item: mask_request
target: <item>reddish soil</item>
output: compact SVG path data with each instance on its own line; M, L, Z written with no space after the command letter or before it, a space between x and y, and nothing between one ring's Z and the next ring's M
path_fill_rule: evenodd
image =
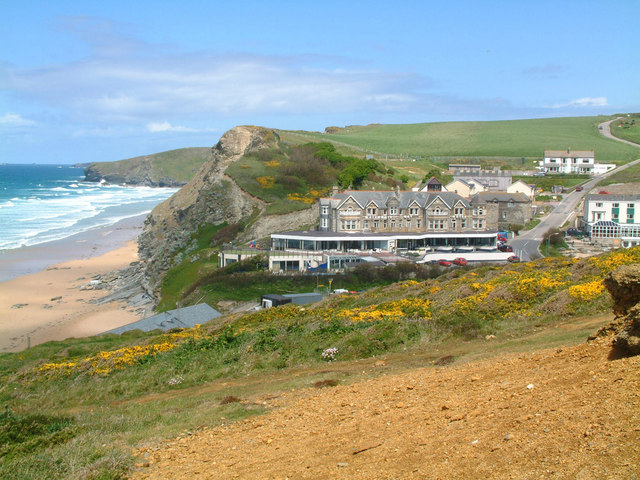
M611 338L580 345L513 355L456 366L416 369L404 374L392 374L354 384L289 392L267 402L275 409L267 415L196 432L137 452L140 460L132 479L363 479L525 479L542 478L575 479L640 479L640 357L610 360Z

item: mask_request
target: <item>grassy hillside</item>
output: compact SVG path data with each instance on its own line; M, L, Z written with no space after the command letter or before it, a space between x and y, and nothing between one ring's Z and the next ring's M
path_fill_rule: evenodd
M636 143L640 145L640 113L634 113L615 121L610 124L611 133L617 137Z
M637 158L637 149L602 137L598 132L598 124L613 117L588 117L556 118L506 121L426 123L422 124L351 126L342 129L332 128L330 133L306 133L309 137L351 146L380 156L384 154L409 157L444 157L443 162L469 158L475 161L487 157L511 157L517 164L521 158L540 159L545 149L594 149L597 161L605 163L611 162L622 164ZM294 132L298 138L302 132ZM283 140L289 137L281 133Z
M279 214L307 208L317 199L328 194L333 185L339 185L343 188L363 188L369 181L388 182L386 188L401 182L392 180L393 172L376 160L344 155L338 152L334 146L326 141L294 145L280 143L269 149L262 149L248 154L230 165L225 173L234 179L242 189L266 202L268 206L266 210L266 214Z
M430 364L443 350L471 357L514 348L526 349L578 341L586 334L583 330L561 331L551 328L543 336L540 330L575 317L611 311L611 302L600 281L605 273L620 265L640 262L640 247L580 260L549 258L525 264L453 270L435 279L407 281L353 295L334 296L315 307L285 306L241 316L216 319L213 324L162 334L131 333L122 337L105 336L46 343L17 354L0 354L0 477L8 479L123 479L132 466L131 448L207 425L214 425L265 412L268 397L328 379L326 361L333 361L329 374L332 381L348 382L360 375L380 375L358 360L393 353L401 365ZM497 336L488 348L485 335Z
M172 178L178 182L187 183L198 170L210 157L211 149L206 147L194 147L173 150L155 154L137 157L111 162L97 162L92 164L92 167L96 168L105 176L114 174L124 176L135 174L142 168L149 168L150 173L155 180L164 177Z

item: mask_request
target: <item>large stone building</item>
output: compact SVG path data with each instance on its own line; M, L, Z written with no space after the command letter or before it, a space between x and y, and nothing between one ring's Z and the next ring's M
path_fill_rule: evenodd
M332 197L320 199L320 207L319 230L335 232L391 233L428 232L459 232L497 229L497 208L484 202L480 205L473 205L473 201L451 192L427 193L423 192L377 191L347 191L340 193L335 193Z
M483 205L487 212L491 212L491 224L502 230L509 230L510 225L524 225L533 218L533 209L531 199L526 194L522 193L490 192L482 192L472 197L472 204L479 208Z

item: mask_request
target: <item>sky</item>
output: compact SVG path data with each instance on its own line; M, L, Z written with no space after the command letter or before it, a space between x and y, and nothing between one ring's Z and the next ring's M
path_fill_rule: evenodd
M640 111L640 53L636 38L640 0L441 1L308 1L90 0L0 0L0 163L76 163L117 160L184 147L212 147L224 132L237 125L258 125L283 129L322 131L328 126L495 120L597 115Z

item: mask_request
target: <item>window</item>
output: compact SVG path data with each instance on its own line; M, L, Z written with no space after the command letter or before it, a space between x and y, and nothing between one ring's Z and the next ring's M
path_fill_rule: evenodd
M507 219L507 213L508 212L504 211L502 212L501 213L502 219L505 220Z
M632 203L628 203L627 206L628 209L632 209L634 208L634 204Z
M456 219L454 218L455 219L451 219L451 227L454 231L456 229L457 223Z
M364 222L364 227L365 229L369 229L369 222L370 221L366 220Z
M328 215L328 206L322 206L322 215Z
M596 207L603 207L603 203L601 202L596 202Z
M410 208L410 215L418 215L418 210L420 209L416 208Z
M367 214L371 215L375 215L376 213L376 208L368 208L367 210Z
M613 203L612 206L612 208L619 208L619 203Z
M385 228L386 230L387 226L387 220L384 220L383 223L383 228Z
M463 215L464 213L464 208L462 207L455 207L454 210L454 214L457 215Z
M323 228L327 228L328 224L328 222L327 218L323 218L321 221L321 225Z
M376 220L374 222L374 227L375 229L379 228L379 222L380 221Z
M619 218L619 214L615 213L613 213L612 216L612 220L617 221Z
M465 218L462 218L461 223L461 228L463 228L463 229L467 227L467 223Z
M417 221L417 228L420 229L421 227L421 221L419 218Z
M391 220L391 228L394 229L395 229L396 224L395 220Z
M390 215L397 215L398 213L398 209L396 207L392 207L391 209L390 207Z

